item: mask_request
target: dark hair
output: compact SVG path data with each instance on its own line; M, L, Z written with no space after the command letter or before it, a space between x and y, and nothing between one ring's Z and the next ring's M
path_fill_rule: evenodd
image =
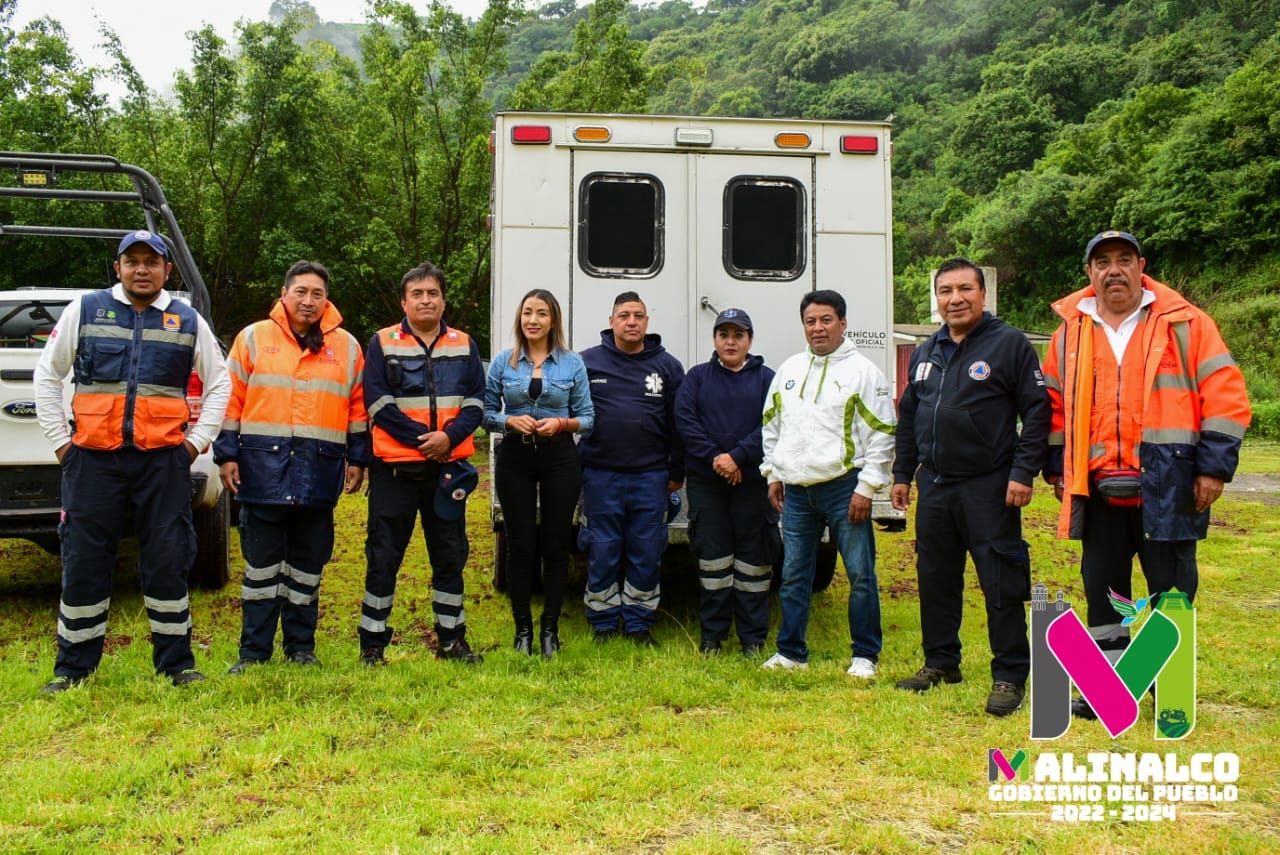
M521 324L521 316L526 302L531 299L539 299L545 302L550 310L552 327L548 332L548 342L552 351L561 352L568 350L563 330L563 317L560 305L554 294L545 289L535 288L522 297L514 324L516 346L511 350L510 365L515 369L521 353L527 351L528 341Z
M947 260L940 264L935 273L932 285L935 290L937 286L937 278L944 273L964 269L970 270L976 273L978 283L981 290L985 291L985 277L982 269L972 261L963 257L956 257Z
M285 274L283 287L287 290L299 275L314 274L323 280L326 296L329 290L331 279L330 273L324 265L318 262L300 260L293 263ZM306 334L300 337L301 345L314 354L318 353L323 346L324 333L320 323L315 322L310 325Z
M847 310L846 302L842 295L833 290L816 290L805 294L800 303L800 312L802 319L806 309L811 305L815 304L832 307L840 320L845 319Z
M293 263L287 271L284 278L284 287L288 288L299 275L314 274L323 280L327 295L331 282L331 274L324 265L318 262L304 260L300 260Z
M408 285L423 279L432 278L436 280L443 294L446 287L445 277L442 270L430 262L424 262L405 273L401 280L402 298L406 296Z
M626 291L617 295L613 302L613 309L622 304L630 302L638 302L645 306L645 304L636 291Z

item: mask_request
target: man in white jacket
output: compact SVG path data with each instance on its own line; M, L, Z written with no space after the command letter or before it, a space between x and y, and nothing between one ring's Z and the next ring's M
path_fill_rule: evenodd
M777 639L778 653L763 664L766 669L806 669L809 657L806 636L818 543L826 526L840 551L850 582L848 612L852 645L851 677L874 678L882 640L873 530L870 518L873 493L890 482L896 417L889 385L881 371L843 336L847 325L845 299L836 291L820 290L805 294L800 309L809 349L786 360L776 374L768 394L763 415L763 459L761 471L768 481L770 501L783 517L784 559L780 594L782 617Z

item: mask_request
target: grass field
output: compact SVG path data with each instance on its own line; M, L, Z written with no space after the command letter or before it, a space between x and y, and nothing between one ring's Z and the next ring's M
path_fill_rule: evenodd
M912 852L922 850L996 852L1273 852L1280 848L1280 644L1275 573L1280 517L1272 507L1227 496L1216 506L1212 535L1202 546L1198 626L1198 725L1184 742L1155 742L1148 702L1137 726L1113 742L1097 722L1076 722L1059 741L1031 743L1028 710L997 720L981 710L990 685L981 597L971 573L966 593L966 681L919 696L894 690L893 682L921 664L911 534L878 534L885 644L879 679L867 686L844 675L849 652L843 577L813 601L811 670L800 674L766 672L731 649L713 660L699 657L695 594L686 570L667 574L656 650L590 642L579 599L572 600L562 626L565 651L552 663L516 656L506 600L490 586L493 551L483 484L468 507L473 544L466 603L471 640L487 657L477 669L433 660L429 576L420 541L407 556L392 622L399 630L385 669L359 667L356 633L363 582L364 497L343 499L335 557L324 577L318 651L324 667L307 670L277 662L238 678L224 676L237 654L240 586L192 594L198 664L212 679L181 691L152 675L145 612L130 561L119 562L104 665L85 686L51 699L36 695L53 670L58 561L21 541L0 541L0 763L0 848L7 851L454 852ZM1240 760L1237 802L1179 805L1174 822L1058 822L1047 804L1005 806L988 799L988 748L1032 753L1143 752L1234 752ZM1036 579L1082 603L1074 546L1051 537L1057 504L1042 486L1025 519ZM1276 445L1245 449L1249 471L1275 473Z

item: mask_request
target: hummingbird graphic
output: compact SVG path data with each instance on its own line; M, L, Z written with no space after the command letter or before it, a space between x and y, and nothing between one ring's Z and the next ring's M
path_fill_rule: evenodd
M1122 616L1121 626L1129 626L1135 622L1146 608L1150 601L1150 597L1139 598L1136 602L1124 597L1109 588L1109 599L1115 611Z

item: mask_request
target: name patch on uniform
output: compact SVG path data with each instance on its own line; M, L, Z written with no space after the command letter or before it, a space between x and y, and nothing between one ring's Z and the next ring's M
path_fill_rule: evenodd
M917 383L925 381L930 375L932 367L932 363L924 362L917 366L914 379Z
M163 316L163 328L166 330L173 331L180 330L181 326L181 320L179 315L175 314L165 313Z
M976 381L984 381L990 377L991 371L989 364L984 361L980 360L971 364L968 369L968 374L970 378Z

